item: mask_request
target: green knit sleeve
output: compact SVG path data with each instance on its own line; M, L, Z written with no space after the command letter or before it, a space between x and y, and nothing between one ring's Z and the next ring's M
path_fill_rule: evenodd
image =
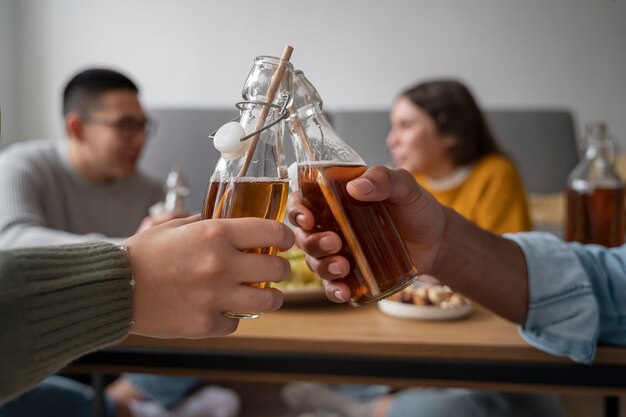
M45 377L55 372L77 357L102 347L120 342L127 335L132 315L132 294L130 286L130 268L122 251L110 243L89 243L76 245L0 251L0 403L32 386Z

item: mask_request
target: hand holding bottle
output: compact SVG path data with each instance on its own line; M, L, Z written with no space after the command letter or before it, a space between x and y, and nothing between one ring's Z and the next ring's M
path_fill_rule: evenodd
M244 100L237 105L241 112L239 122L228 122L213 135L214 145L222 154L210 179L202 212L202 219L215 219L255 217L282 221L285 214L289 182L283 146L285 107L291 96L293 66L288 62L292 47L287 47L281 59L273 57L263 56L257 57L244 85L242 96ZM262 314L253 310L226 311L228 317L239 318L257 318ZM273 245L247 249L260 254L276 255L279 249ZM250 282L248 284L263 288L269 286L268 282Z
M294 236L290 229L277 221L251 218L199 221L199 215L187 218L174 220L133 236L125 242L129 249L131 268L136 281L134 293L134 316L136 323L131 332L139 334L158 336L195 338L228 334L236 329L238 321L223 315L224 311L248 311L267 312L276 310L282 305L283 297L279 290L268 288L263 289L243 284L244 282L281 281L289 277L290 267L288 261L280 257L244 252L259 247L275 247L286 250L294 244Z
M357 201L367 202L376 201L385 202L414 262L422 267L420 272L433 275L452 288L506 318L517 323L525 323L528 307L528 284L526 264L522 249L513 241L481 229L452 210L439 204L434 197L420 187L406 170L391 170L381 167L375 167L367 170L362 176L348 183L347 192ZM327 297L334 302L345 302L352 296L344 277L351 269L347 259L340 255L342 242L338 235L332 232L320 232L314 226L316 221L312 213L303 205L300 197L295 193L290 196L288 211L289 220L301 228L295 231L297 244L307 252L307 264L323 278Z
M348 183L346 189L352 199L363 202L384 202L388 205L391 216L401 236L404 240L413 262L420 265L422 272L429 273L433 271L436 257L442 240L445 223L444 209L433 197L418 186L412 176L405 170L392 170L381 167L374 167L369 169L361 176ZM339 235L331 231L320 231L314 225L319 222L303 202L302 197L297 193L292 193L289 198L287 212L290 222L298 227L296 231L296 244L307 252L307 264L325 280L326 294L331 301L344 302L349 300L352 294L344 278L350 273L351 266L347 258L341 255L342 241Z
M403 289L415 280L417 271L385 203L375 200L356 201L347 190L347 184L366 171L365 163L355 151L342 141L327 119L322 110L322 101L318 93L301 71L296 71L294 82L294 97L289 124L298 163L298 184L301 196L299 201L313 217L315 231L333 231L341 240L341 255L350 267L344 281L350 288L350 304L358 306L377 301Z

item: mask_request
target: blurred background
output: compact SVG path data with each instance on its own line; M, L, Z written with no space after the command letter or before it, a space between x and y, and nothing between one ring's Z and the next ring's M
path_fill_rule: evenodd
M560 234L562 228L565 179L577 162L576 142L588 120L605 120L622 151L622 176L626 171L626 49L626 0L429 0L319 0L313 1L253 0L0 0L0 107L2 111L1 148L18 141L42 138L60 140L65 137L61 108L61 91L71 76L88 67L109 67L130 76L140 87L143 105L158 116L159 129L144 159L147 170L163 181L174 162L179 163L190 180L189 209L199 211L216 155L206 140L208 133L233 116L235 103L241 99L241 88L256 55L280 55L286 43L296 48L291 60L297 69L302 69L318 89L341 134L354 141L369 135L372 141L359 143L354 147L376 163L388 162L389 153L384 143L390 105L399 93L415 83L433 78L454 77L466 83L489 115L500 137L519 168L527 188L534 228ZM557 109L555 130L548 122L540 125L500 113L504 110L533 110L533 115ZM596 402L592 411L578 404L569 407L580 415L600 415L601 402ZM258 385L238 387L244 398L261 397ZM266 398L277 398L272 386ZM362 118L348 117L353 110ZM213 119L204 123L210 113Z
M484 107L560 107L572 111L578 135L586 121L599 118L607 121L624 150L626 141L626 5L623 0L539 0L517 1L485 0L453 0L445 1L395 0L380 2L318 0L314 2L162 0L0 0L0 103L3 115L2 146L17 140L63 137L60 96L62 87L71 75L88 66L108 66L126 73L140 84L144 104L148 107L227 108L240 98L241 87L256 54L279 55L288 42L296 48L292 60L296 68L303 68L323 96L329 109L387 109L395 96L408 85L430 77L455 76L469 84Z

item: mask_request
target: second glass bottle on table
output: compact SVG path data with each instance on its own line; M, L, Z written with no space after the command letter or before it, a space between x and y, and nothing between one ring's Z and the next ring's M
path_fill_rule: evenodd
M582 142L585 149L584 157L574 169L568 178L567 191L567 211L565 231L565 239L569 241L576 241L587 244L598 244L609 247L621 246L624 242L626 225L626 186L614 167L615 145L604 122L591 122L586 127L586 132Z
M363 174L367 168L361 157L342 140L330 124L322 110L322 101L317 91L301 71L296 71L294 77L293 98L289 128L294 144L298 167L298 185L305 204L314 214L316 221L315 231L333 231L340 235L343 245L341 254L350 261L350 274L345 278L351 292L350 305L359 306L383 299L410 285L417 278L417 270L411 259L404 241L398 233L385 203L360 202L352 198L346 191L347 183Z
M293 74L293 67L289 62L283 62L286 67L274 99L268 99L268 91L280 64L280 58L262 56L257 57L245 83L242 94L244 100L236 105L240 110L239 126L234 122L227 124L246 135L261 131L247 140L239 142L238 138L231 143L236 146L227 153L222 150L222 156L218 161L208 187L202 212L202 219L255 217L283 221L285 213L288 194L288 176L283 147L284 127L282 120L288 113L285 108L291 97ZM224 315L234 318L256 318L262 314L251 312L228 312ZM254 249L256 253L276 255L278 248L271 247ZM262 288L269 287L269 283L265 283L254 284ZM265 111L267 118L262 117Z

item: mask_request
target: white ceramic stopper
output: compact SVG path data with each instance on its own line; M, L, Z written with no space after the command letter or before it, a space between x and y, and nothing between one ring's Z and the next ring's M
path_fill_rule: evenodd
M246 152L250 145L251 140L241 141L239 140L246 135L246 133L242 126L237 122L232 121L225 124L215 133L213 142L216 149L221 152L223 159L232 160L239 158Z

